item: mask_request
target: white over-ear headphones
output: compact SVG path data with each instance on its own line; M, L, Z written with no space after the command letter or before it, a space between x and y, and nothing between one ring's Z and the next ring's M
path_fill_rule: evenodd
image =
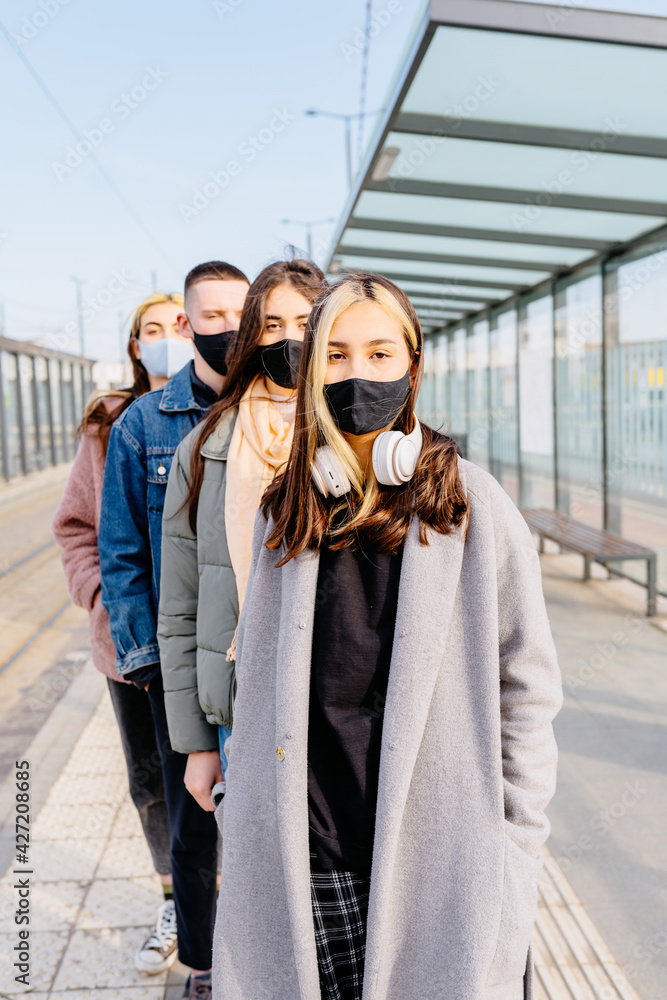
M415 418L415 425L413 431L407 435L399 431L386 431L379 434L373 445L372 458L373 468L378 482L384 485L398 486L410 480L414 473L422 448L422 433L419 421ZM328 445L318 448L311 466L314 483L323 495L342 496L351 491L351 484L332 448Z

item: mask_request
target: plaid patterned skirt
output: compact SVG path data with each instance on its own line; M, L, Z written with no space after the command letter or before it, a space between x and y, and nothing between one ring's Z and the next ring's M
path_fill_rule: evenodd
M361 1000L362 994L370 879L350 872L338 871L325 871L311 868L311 893L322 1000Z

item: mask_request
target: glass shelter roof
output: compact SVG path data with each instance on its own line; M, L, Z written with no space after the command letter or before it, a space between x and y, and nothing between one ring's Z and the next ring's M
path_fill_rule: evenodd
M617 251L622 246L667 225L667 116L660 111L667 73L667 18L503 0L427 0L405 59L340 222L329 263L331 275L358 268L378 271L397 281L413 299L427 330L438 328Z

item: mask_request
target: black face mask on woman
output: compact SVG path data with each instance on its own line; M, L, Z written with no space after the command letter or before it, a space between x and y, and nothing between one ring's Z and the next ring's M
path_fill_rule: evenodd
M216 372L221 375L227 375L227 366L226 359L227 353L238 332L234 330L221 332L216 334L204 335L197 333L190 324L193 334L195 346L205 362Z
M410 390L410 379L408 371L401 379L389 382L353 378L338 382L324 385L324 392L330 410L340 430L355 435L361 435L379 430L393 423L400 412Z
M303 345L301 341L290 339L284 339L269 345L260 346L257 351L263 370L270 380L282 387L288 389L296 388L302 353Z

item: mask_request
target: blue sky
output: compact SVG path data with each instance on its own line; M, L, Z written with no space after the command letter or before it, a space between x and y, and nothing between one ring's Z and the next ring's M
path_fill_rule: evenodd
M303 115L311 107L350 112L358 109L361 60L357 47L364 21L365 0L190 0L119 0L111 5L79 0L14 0L0 4L0 18L77 131L92 142L107 182L88 157L67 150L77 142L9 43L0 37L1 131L4 151L0 163L0 303L4 303L5 335L77 352L74 274L85 280L87 355L108 361L119 358L119 322L151 289L151 272L156 271L159 288L180 291L186 271L201 260L226 258L253 275L267 262L284 253L286 244L306 245L303 227L282 224L282 219L323 219L339 216L347 193L343 123ZM422 0L393 0L385 26L372 38L367 109L381 107ZM667 15L667 0L609 0L578 5ZM316 230L316 256L322 263L332 223ZM374 11L389 11L389 0L375 0Z

